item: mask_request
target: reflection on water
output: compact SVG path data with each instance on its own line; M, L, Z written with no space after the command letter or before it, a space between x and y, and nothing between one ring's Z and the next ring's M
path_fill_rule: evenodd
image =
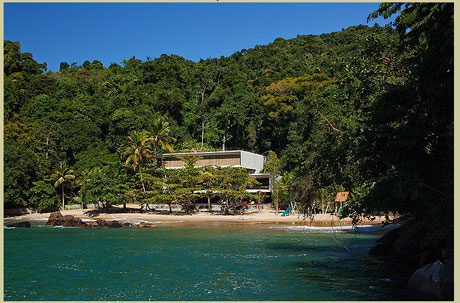
M153 229L101 229L93 230L46 227L42 224L34 223L31 229L4 229L5 255L5 300L12 300L235 300L418 300L422 299L402 286L407 273L396 273L382 261L367 256L367 251L384 231L351 232L344 230L340 232L323 232L294 229L289 226L270 227L266 225L214 224L204 226L200 224L165 224Z

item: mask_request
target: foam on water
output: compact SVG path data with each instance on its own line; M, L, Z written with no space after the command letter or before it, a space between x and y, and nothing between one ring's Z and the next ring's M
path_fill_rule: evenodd
M94 222L97 220L93 219L82 219L83 222Z
M374 232L378 230L386 229L392 229L396 228L400 226L399 224L390 224L385 226L379 225L366 225L344 226L329 226L325 227L313 226L272 226L269 228L281 229L296 230L300 231L317 232L323 233L338 232L347 232L351 231L362 232Z
M115 221L123 223L129 223L134 225L142 223L156 223L154 224L163 223L179 223L184 221L154 221L138 219L128 218L126 219L106 219L106 221Z
M143 222L150 223L160 224L175 223L182 223L185 221L179 220L177 221L145 221Z
M23 217L19 217L15 218L12 219L16 220L20 220L35 221L48 221L48 218L40 217L25 218Z

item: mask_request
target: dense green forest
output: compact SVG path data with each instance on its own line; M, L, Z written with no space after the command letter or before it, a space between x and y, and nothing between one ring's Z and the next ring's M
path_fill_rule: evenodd
M305 209L320 208L322 203L333 200L336 191L345 190L352 192L352 199L345 209L344 216L373 211L397 211L411 214L432 223L432 235L441 241L449 241L453 231L453 4L384 4L368 18L397 14L394 26L354 26L335 33L316 35L300 35L292 39L277 38L269 44L239 51L230 56L192 62L174 54L141 60L134 57L105 67L98 60L81 64L62 62L58 72L47 72L45 63L36 62L31 53L22 53L20 42L4 41L4 207L28 206L42 210L64 200L85 203L93 202L180 203L186 206L196 198L191 194L198 185L204 188L221 184L237 184L235 189L221 188L232 194L239 193L250 181L236 170L229 172L193 168L193 159L186 159L190 164L182 176L166 175L157 161L165 151L241 149L267 155L266 171L272 173L274 188L273 200L283 205L295 200ZM175 197L162 195L165 181L169 185Z

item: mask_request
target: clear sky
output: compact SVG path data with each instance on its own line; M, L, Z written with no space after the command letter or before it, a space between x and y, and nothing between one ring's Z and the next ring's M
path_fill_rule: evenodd
M119 63L134 56L144 61L147 57L158 58L162 53L179 55L194 61L210 58L230 55L239 50L252 48L256 45L265 45L280 37L287 39L302 35L328 33L355 25L367 24L367 15L378 8L379 3L221 3L214 3L4 3L4 40L21 41L22 52L31 52L38 63L47 62L49 70L58 71L60 61L81 64L86 60L100 60L106 67L112 63ZM368 26L388 24L387 20L378 19L370 22Z

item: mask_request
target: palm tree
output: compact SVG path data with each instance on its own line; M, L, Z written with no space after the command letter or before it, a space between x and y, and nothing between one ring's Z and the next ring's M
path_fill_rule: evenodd
M153 140L149 132L145 131L133 131L131 135L127 137L127 143L123 152L122 156L126 158L125 165L126 166L131 163L134 171L135 171L138 166L139 170L144 193L145 191L145 185L143 180L142 173L141 164L145 161L149 160L154 159L154 155L152 155L151 144Z
M62 208L64 211L65 205L65 204L64 184L69 182L70 180L74 180L75 178L74 172L67 165L65 161L60 161L54 172L51 177L53 181L55 179L54 188L59 188L57 187L61 186Z
M84 192L86 191L87 185L91 179L91 172L89 169L85 169L81 171L80 170L80 174L76 180L77 184L80 188L79 192L80 196L81 208L84 209Z
M172 153L173 149L169 142L174 142L177 140L170 136L171 128L170 130L169 122L165 121L164 117L160 116L153 122L152 129L152 139L153 155L155 163L155 167L158 168L158 162L159 156L161 156L163 151L167 149Z

